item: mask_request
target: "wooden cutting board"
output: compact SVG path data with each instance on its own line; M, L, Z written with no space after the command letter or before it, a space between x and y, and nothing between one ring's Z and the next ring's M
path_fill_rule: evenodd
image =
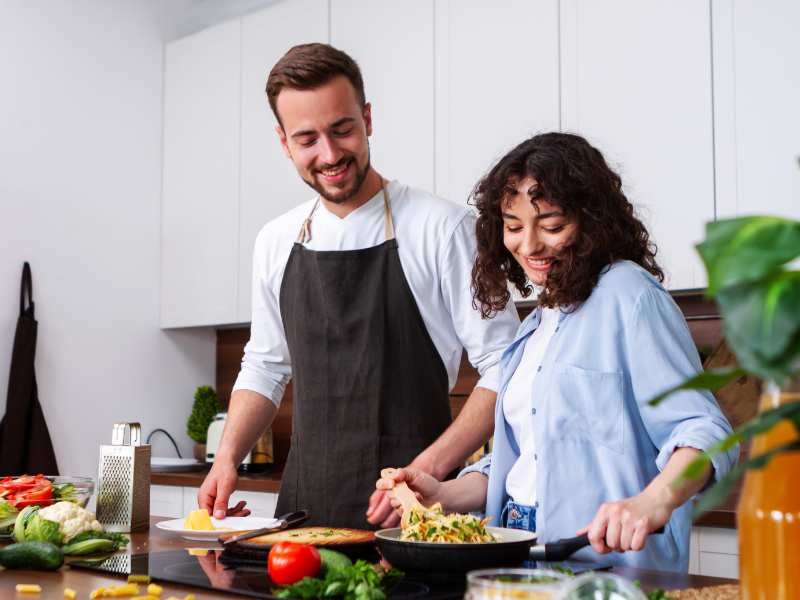
M372 544L375 538L373 531L356 529L325 527L299 527L257 537L235 543L241 547L256 550L265 550L280 541L291 541L295 542L335 548L345 546ZM237 534L229 533L220 535L220 540L228 539Z

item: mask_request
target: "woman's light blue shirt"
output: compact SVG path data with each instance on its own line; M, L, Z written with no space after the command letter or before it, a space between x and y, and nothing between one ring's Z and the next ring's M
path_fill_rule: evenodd
M577 530L589 524L602 502L619 500L639 494L662 469L678 446L706 450L732 431L710 392L681 391L653 408L646 401L702 370L701 364L683 315L670 296L648 272L632 262L622 260L603 272L590 297L575 312L562 314L531 389L531 416L537 448L536 503L537 530L541 543L575 535ZM461 473L480 471L489 476L486 513L497 525L507 500L505 478L520 454L511 428L503 416L503 393L521 358L526 341L539 324L539 309L523 321L514 340L501 358L501 384L496 405L493 452ZM651 535L641 552L614 553L601 557L588 547L574 557L667 571L688 571L692 501L674 511L663 535ZM736 462L738 446L714 458L715 479L724 476Z

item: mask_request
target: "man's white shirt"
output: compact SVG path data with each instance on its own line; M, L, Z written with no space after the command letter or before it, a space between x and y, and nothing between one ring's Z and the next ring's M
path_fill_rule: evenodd
M450 389L455 384L463 348L467 351L470 362L480 373L479 386L496 391L499 382L498 363L502 352L513 339L519 323L513 303L492 319L482 319L479 311L472 306L471 273L476 251L474 214L467 208L392 180L387 186L401 266L427 330L447 371ZM251 337L246 345L240 372L233 389L248 389L264 395L277 405L291 376L291 359L286 340L279 305L280 289L286 264L301 227L316 202L314 198L266 224L257 236L254 248ZM304 244L307 249L316 251L353 250L381 245L385 240L383 195L379 193L342 219L329 211L321 201L314 213L311 224L311 239Z

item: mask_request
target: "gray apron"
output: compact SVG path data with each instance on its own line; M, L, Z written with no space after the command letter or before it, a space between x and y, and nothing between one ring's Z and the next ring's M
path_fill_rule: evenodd
M448 377L443 362L426 329L400 263L387 192L383 186L386 241L378 246L350 251L312 251L305 248L317 200L293 247L282 280L279 303L293 370L293 429L290 449L278 499L276 515L299 509L310 509L310 524L344 527L368 528L365 512L381 467L406 465L448 428L452 420L448 397Z

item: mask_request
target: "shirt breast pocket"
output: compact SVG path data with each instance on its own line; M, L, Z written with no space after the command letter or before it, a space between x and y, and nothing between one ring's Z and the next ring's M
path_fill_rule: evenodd
M551 414L557 417L551 421L562 438L579 437L601 445L621 454L624 452L623 426L623 373L591 370L569 365L556 365L554 375L554 396L551 400Z

